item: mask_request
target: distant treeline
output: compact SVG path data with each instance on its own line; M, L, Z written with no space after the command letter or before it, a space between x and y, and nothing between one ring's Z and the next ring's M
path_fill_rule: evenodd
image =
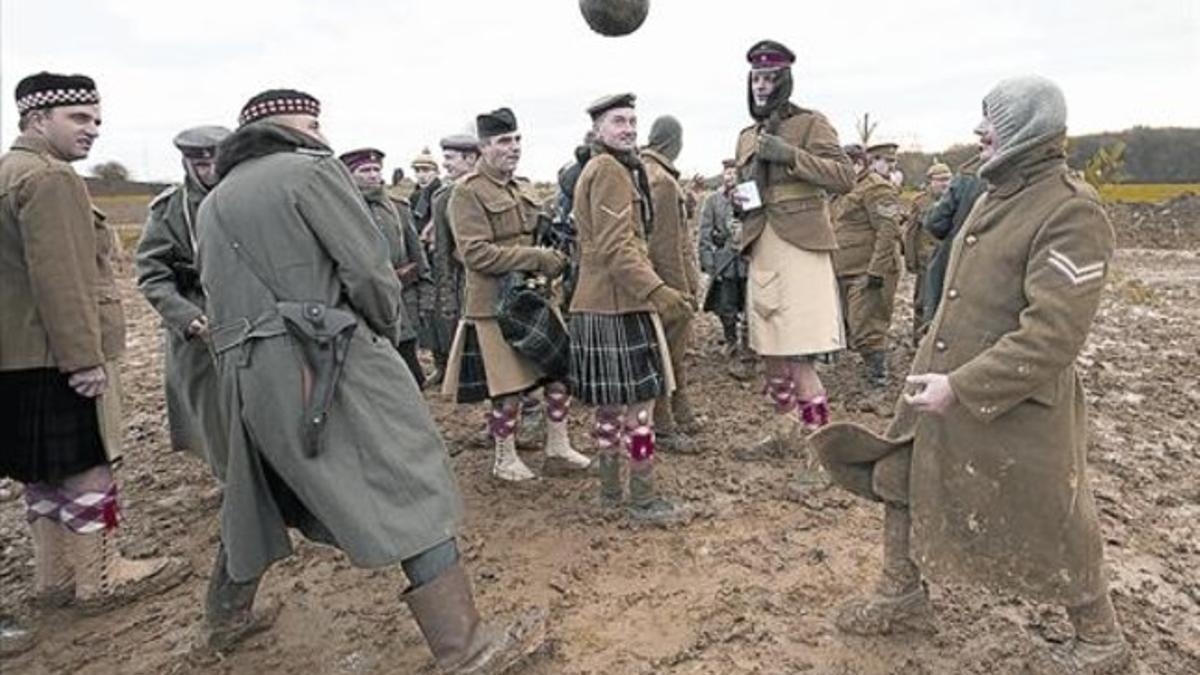
M1068 145L1069 153L1068 161L1071 167L1082 171L1090 158L1102 147L1110 147L1120 142L1125 144L1121 183L1200 183L1200 128L1163 128L1135 127L1129 130L1070 137ZM917 185L924 183L924 173L937 157L955 168L970 158L978 149L974 144L954 145L940 153L899 153L900 167L905 174L907 183Z

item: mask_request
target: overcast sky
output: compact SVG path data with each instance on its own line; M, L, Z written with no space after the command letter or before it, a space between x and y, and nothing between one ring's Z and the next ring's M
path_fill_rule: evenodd
M768 37L787 43L798 55L795 102L829 114L845 143L855 137L855 119L866 111L880 121L876 137L895 140L908 148L931 150L970 140L983 95L999 78L1035 72L1056 80L1066 92L1072 134L1119 129L1135 125L1200 126L1200 3L1195 0L1089 0L1011 0L1007 2L736 0L652 0L650 16L638 32L626 38L603 38L588 31L575 0L288 0L196 0L0 0L0 142L6 148L17 133L12 91L21 77L35 71L83 72L97 78L103 101L103 133L81 173L100 160L119 159L140 179L174 179L181 172L170 139L181 128L210 122L233 126L243 101L266 87L303 88L321 99L326 133L338 151L369 144L386 150L388 171L445 135L469 128L476 113L507 104L517 112L526 148L520 172L540 180L552 177L589 125L583 107L601 94L627 90L638 94L643 140L655 115L673 113L684 123L685 145L679 164L685 173L715 173L747 122L744 52L756 40Z

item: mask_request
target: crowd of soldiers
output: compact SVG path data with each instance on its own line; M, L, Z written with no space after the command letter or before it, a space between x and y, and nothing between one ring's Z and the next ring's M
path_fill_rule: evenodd
M383 181L384 152L368 146L335 155L320 128L321 102L303 91L273 88L246 101L234 131L212 125L177 135L185 179L153 200L136 254L137 285L164 322L167 408L172 446L199 454L221 485L221 527L196 650L221 653L272 625L279 607L254 606L258 583L272 563L291 554L288 529L342 550L358 567L402 566L411 585L401 594L445 673L499 672L537 650L544 641L545 613L535 607L500 623L482 621L456 544L461 508L448 453L421 389L437 387L460 406L484 402L496 480L521 483L539 475L516 453L515 436L526 423L544 433L542 475L595 476L600 509L623 509L635 524L686 524L689 509L655 487L655 451L696 452L704 429L688 398L687 354L696 311L714 313L736 377L761 364L769 419L764 437L737 451L738 458L798 457L802 485L840 487L884 506L884 560L877 588L843 606L835 623L847 633L879 635L916 627L930 614L927 580L971 580L1067 607L1076 638L1047 652L1058 673L1104 672L1130 659L1109 599L1095 509L1084 473L1086 414L1073 363L1095 311L1112 247L1111 230L1094 194L1067 172L1063 152L1067 109L1057 86L1039 77L1006 79L984 98L980 156L957 172L938 162L928 170L926 190L906 204L895 181L896 145L843 146L825 115L792 103L792 51L766 40L750 48L746 97L752 124L741 131L715 191L697 200L679 176L683 125L669 114L653 120L646 144L639 146L636 96L626 93L602 97L586 108L591 130L559 177L559 195L546 205L518 173L523 137L515 112L504 107L477 115L475 132L441 139L441 168L428 150L411 162L415 184ZM111 233L69 163L86 157L101 123L96 84L88 77L39 73L16 88L21 135L0 162L0 408L4 441L0 473L23 483L36 563L35 601L97 612L177 586L190 571L176 558L129 560L117 551L118 486L110 467L120 458L118 360L124 347L124 320L111 265ZM902 262L916 276L912 340L920 346L892 425L884 436L830 418L830 405L817 365L847 348L859 353L868 387L887 385L888 334ZM573 401L591 409L591 456L575 448L567 430ZM426 374L420 352L430 353L434 371Z

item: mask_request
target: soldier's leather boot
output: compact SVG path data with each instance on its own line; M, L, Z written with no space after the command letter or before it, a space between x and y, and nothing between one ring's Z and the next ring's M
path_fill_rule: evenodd
M70 563L70 553L68 549L70 533L55 519L44 517L38 517L30 524L35 556L35 606L43 608L55 608L67 606L75 600L74 572Z
M1064 644L1048 645L1044 670L1053 675L1114 675L1127 672L1132 662L1131 652L1119 628L1109 594L1105 593L1101 598L1089 604L1067 609L1067 613L1076 633L1075 638Z
M687 435L694 436L702 431L701 425L692 407L686 391L681 389L670 395L670 410L677 430ZM658 420L656 410L656 421Z
M873 386L878 388L886 386L888 382L888 378L886 354L881 351L866 352L863 356L866 374L869 383Z
M456 564L429 583L404 593L402 598L409 607L442 673L458 675L493 675L504 673L528 658L545 645L545 613L539 609L527 610L505 626L494 626L483 623L474 602L470 583L462 564Z
M656 448L667 452L679 454L696 454L696 445L693 438L680 427L675 416L673 406L668 400L670 396L662 396L655 401L654 417L656 425Z
M139 599L161 593L180 584L188 577L190 570L185 560L173 557L138 559L128 559L122 556L117 547L115 529L106 528L96 532L84 534L69 534L68 543L75 580L76 604L83 614L96 614Z
M605 508L614 508L620 506L624 499L624 487L621 477L620 457L616 450L602 450L597 457L598 468L600 479L600 505Z
M881 576L873 592L868 595L850 600L840 608L835 620L836 626L845 633L865 636L886 635L896 632L933 630L932 610L926 589L920 578L919 571L909 557L910 516L907 507L885 503L884 525L883 568Z
M260 580L256 579L246 582L236 582L228 575L226 551L220 544L206 592L205 615L196 644L197 651L225 653L246 639L270 628L275 623L281 608L278 604L269 604L257 610L253 608Z
M655 486L653 460L648 459L640 461L631 461L629 475L629 496L628 514L635 523L666 527L686 522L690 514L686 508L676 504L658 493Z

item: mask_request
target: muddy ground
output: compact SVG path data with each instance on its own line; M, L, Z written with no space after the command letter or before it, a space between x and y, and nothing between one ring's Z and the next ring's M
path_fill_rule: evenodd
M595 484L585 480L542 480L524 487L498 486L488 478L489 452L476 445L483 412L458 410L438 396L430 400L452 448L468 515L461 543L484 612L499 615L531 603L549 608L554 649L523 673L629 675L650 673L999 674L1031 672L1029 634L1062 639L1068 626L1060 610L970 588L934 586L939 632L874 640L844 637L830 626L838 601L871 585L879 555L880 510L834 489L804 497L788 486L796 463L747 464L734 461L731 449L756 437L767 412L754 383L731 379L716 342L717 325L705 318L691 359L694 403L707 422L700 456L662 456L662 486L700 513L687 528L633 531L622 519L607 519L594 508ZM119 470L127 519L122 538L129 554L178 554L190 560L196 574L181 588L89 620L65 611L42 615L40 645L21 657L0 664L3 673L429 673L432 662L412 619L397 597L406 584L400 570L355 570L335 551L301 542L296 555L267 574L260 597L284 604L277 626L220 662L201 670L184 658L201 617L201 599L217 537L216 485L198 461L167 451L157 321L126 283L131 345L123 364L128 393L127 458ZM1092 407L1092 481L1100 504L1117 607L1144 673L1200 673L1200 431L1195 417L1200 401L1200 255L1196 251L1122 250L1095 329L1080 360ZM31 583L32 557L19 499L0 504L0 611L24 608ZM825 369L837 417L859 419L881 429L887 420L864 408L856 357ZM893 371L903 372L913 350L907 345L908 303L901 299L894 327ZM578 447L588 446L583 416L576 416L573 431Z

